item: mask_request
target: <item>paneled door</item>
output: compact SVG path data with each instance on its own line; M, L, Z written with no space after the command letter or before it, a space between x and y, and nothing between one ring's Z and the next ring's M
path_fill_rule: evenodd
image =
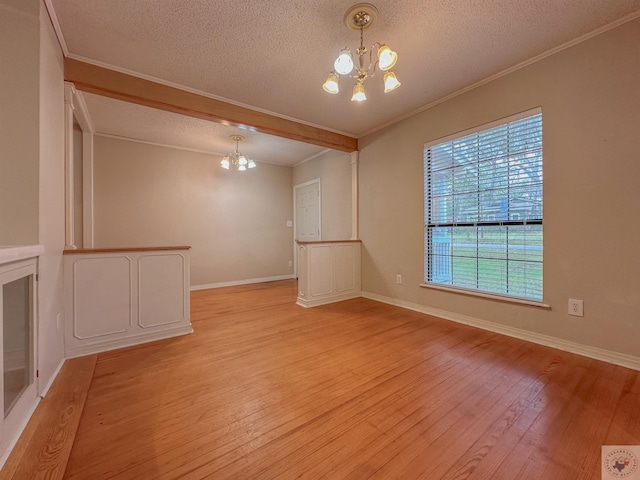
M298 259L297 246L297 241L317 241L321 240L321 198L320 179L316 179L299 185L294 186L294 206L295 210L294 229L294 250L293 254L294 262L294 273L297 278Z
M320 182L319 179L295 187L295 202L296 206L295 227L296 241L317 241L321 240L321 228L320 215L321 211L320 198Z

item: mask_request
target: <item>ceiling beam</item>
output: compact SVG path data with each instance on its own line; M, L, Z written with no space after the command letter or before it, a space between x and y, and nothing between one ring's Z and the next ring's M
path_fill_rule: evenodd
M260 132L350 153L358 150L358 139L329 131L215 99L77 60L65 57L64 64L64 73L65 81L72 82L78 90L96 94L176 113L238 127L251 129Z

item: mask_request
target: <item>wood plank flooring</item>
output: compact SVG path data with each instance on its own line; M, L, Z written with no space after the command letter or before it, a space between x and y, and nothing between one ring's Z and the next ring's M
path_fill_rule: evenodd
M65 470L95 367L97 355L90 355L85 357L67 360L59 373L46 397L42 399L5 464L0 472L0 480L32 480L41 479L54 480L63 478Z
M75 480L130 479L394 479L599 479L601 444L640 444L640 373L365 299L308 309L295 306L296 282L286 281L194 292L192 298L193 335L100 354L64 478Z

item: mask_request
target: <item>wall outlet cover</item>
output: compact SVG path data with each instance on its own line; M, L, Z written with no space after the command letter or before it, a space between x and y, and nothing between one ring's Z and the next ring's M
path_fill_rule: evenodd
M573 299L569 299L568 304L568 314L574 316L583 317L583 300Z

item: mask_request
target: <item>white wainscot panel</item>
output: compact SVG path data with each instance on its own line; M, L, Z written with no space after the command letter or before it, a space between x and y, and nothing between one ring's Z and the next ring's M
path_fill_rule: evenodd
M333 292L333 278L334 274L333 267L333 249L329 246L316 245L308 247L309 267L313 274L309 276L309 296L314 297L328 295Z
M131 325L131 259L125 256L118 257L88 258L78 258L73 265L73 334L75 338L82 340L127 332Z
M311 307L359 297L361 296L361 245L359 241L333 242L299 242L298 253L299 276L298 281L298 295L297 304L306 307Z
M65 354L67 358L95 353L189 333L193 332L190 321L189 276L189 247L162 247L158 249L75 250L64 253L65 300Z
M356 262L356 247L353 245L338 245L334 248L335 262L335 288L337 292L341 293L355 290L357 286L360 269L359 262Z
M167 254L159 255L147 254L140 257L138 261L139 283L139 325L143 328L153 327L181 322L185 315L185 291L184 267L185 259L182 254Z

